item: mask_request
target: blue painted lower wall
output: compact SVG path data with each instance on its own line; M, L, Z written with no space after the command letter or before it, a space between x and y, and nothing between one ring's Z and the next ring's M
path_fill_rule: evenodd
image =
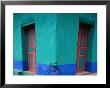
M13 63L13 67L14 69L23 70L28 70L28 65L27 61L20 61L14 60Z
M56 66L47 65L41 64L37 64L37 73L35 74L42 75L75 75L76 73L76 65L74 64L68 64Z
M47 65L43 64L38 64L36 65L37 73L35 74L42 75L75 75L76 73L76 64L67 64L56 66ZM12 65L14 65L14 69L22 70L26 71L24 70L28 70L28 65L27 61L20 61L14 60L14 64ZM87 60L86 65L86 71L90 72L94 73L92 72L97 72L97 62L88 62Z
M59 67L61 76L62 75L75 75L76 73L76 64L63 64L65 65L60 65Z
M49 70L49 65L39 64L35 65L37 66L36 69L37 69L37 73L35 74L44 75L48 75L49 73L48 68Z
M93 72L91 73L96 72L97 72L97 62L91 62L87 61L86 64L86 70L89 72Z
M28 70L28 62L26 61L24 61L22 62L23 66L23 70Z

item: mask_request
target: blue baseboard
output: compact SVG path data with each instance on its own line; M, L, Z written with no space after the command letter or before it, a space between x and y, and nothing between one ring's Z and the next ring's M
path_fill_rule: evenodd
M23 70L23 66L22 61L20 61L14 60L13 63L13 67L14 69Z
M49 70L48 72L49 66L50 65L39 64L35 65L37 66L36 69L37 69L37 73L35 74L42 75L49 75Z
M28 70L28 62L27 61L23 61L22 63L23 65L23 69L24 71Z
M35 74L42 75L75 75L76 73L76 64L68 64L60 65L56 67L54 67L50 65L41 64L37 64L36 70L37 68L37 73ZM13 66L14 69L23 70L28 70L28 65L27 61L22 61L24 62L20 61L14 60L14 65L13 63L14 68ZM88 62L87 60L86 65L86 70L89 72L97 72L97 62Z
M63 64L65 65L61 65L59 66L60 70L60 75L75 75L76 73L76 64Z
M28 70L28 65L27 61L20 61L14 60L13 63L13 67L14 69L23 70Z
M93 72L91 73L96 72L97 72L97 62L91 62L87 61L86 64L86 70L89 72Z
M54 67L50 65L38 64L37 63L37 67L36 70L37 68L37 73L35 74L42 75L75 75L76 73L76 65L74 64L68 64L60 65L55 68Z

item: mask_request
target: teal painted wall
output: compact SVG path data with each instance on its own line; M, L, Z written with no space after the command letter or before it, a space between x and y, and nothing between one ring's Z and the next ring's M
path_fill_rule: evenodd
M77 50L78 38L79 22L79 21L88 23L93 25L93 26L89 31L89 35L87 55L87 61L89 61L96 62L97 60L97 29L96 31L97 27L97 14L93 13L95 14L58 14L57 17L57 30L56 34L57 46L56 44L57 52L57 59L56 57L58 64L62 65L60 64L75 64L77 59ZM85 20L80 20L80 18L84 19Z
M78 33L78 23L79 25L78 21L78 17L77 14L58 14L57 17L57 30L56 34L57 46L56 45L57 49L56 47L57 51L57 59L56 57L58 64L62 65L60 64L74 64L76 63L77 53L77 49Z
M91 14L87 13L89 14L79 14L79 17L85 18L83 19L85 20L81 22L85 22L93 25L89 31L89 36L88 34L89 39L88 37L88 43L87 56L87 61L97 62L97 14L95 13ZM79 20L80 20L81 19L79 19Z
M25 14L20 14L16 13L15 15L14 13L14 52L15 50L14 55L14 59L19 60L24 60L24 61L28 59L26 58L22 58L27 56L24 55L25 51L23 51L23 49L25 46L25 44L21 42L23 41L22 40L21 33L24 34L24 33L20 31L24 29L21 29L21 27L31 23L35 23L35 26L36 36L37 34L36 39L36 52L37 50L36 56L37 54L36 59L37 57L36 63L45 64L50 64L51 62L55 62L56 58L56 53L55 53L56 48L54 47L56 47L55 38L56 22L55 17L56 19L56 14L27 14L23 13ZM23 44L23 48L22 45L22 43Z
M37 49L36 47L37 53L36 51L37 59L37 63L43 64L47 64L54 63L56 60L56 40L55 42L56 38L56 33L55 35L56 31L56 19L55 21L56 17L56 14L42 14L39 18L38 20L36 16L36 30L37 38L36 36L37 45Z
M14 60L21 61L22 59L22 47L21 34L21 29L19 23L20 22L19 15L14 14L14 24L13 22L14 26L13 34L14 38L13 36L13 42L14 46L13 47L14 53L13 58L14 56ZM21 17L21 19L22 19L22 18Z
M28 24L33 23L35 23L36 39L36 49L37 53L36 54L37 56L36 63L43 64L48 64L58 62L59 65L66 64L75 64L77 59L77 51L78 37L79 21L81 21L91 23L94 25L89 32L89 40L88 49L87 60L90 61L96 62L97 60L97 22L97 16L94 12L94 14L78 14L72 13L74 14L70 14L62 13L64 14L58 13L60 14L45 13L33 14L18 13L14 14L14 59L19 61L24 60L24 61L28 59L25 58L25 55L23 55L25 51L23 51L22 42L22 38L21 34L23 33L21 27ZM81 17L81 19L83 18L85 20L80 20ZM23 46L25 46L24 44Z

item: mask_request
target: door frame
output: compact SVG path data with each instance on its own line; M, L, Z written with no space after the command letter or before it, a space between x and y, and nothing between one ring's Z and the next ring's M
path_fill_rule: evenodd
M22 26L22 30L24 33L25 34L25 38L26 38L26 33L27 31L26 30L33 29L35 33L35 53L34 54L35 54L35 57L34 60L35 62L34 62L34 71L29 70L29 59L28 59L28 55L27 54L29 53L27 52L27 41L25 40L25 54L26 52L28 53L26 54L27 59L26 59L27 61L26 61L26 64L23 65L28 65L26 66L26 71L32 72L33 74L36 74L37 73L37 69L36 69L36 29L35 29L35 23L30 24ZM22 42L23 42L23 38L22 38ZM22 37L23 37L23 36ZM24 67L25 67L25 66Z
M88 24L91 22L87 23L82 21L81 22L79 21L78 34L78 41L77 50L77 54L76 67L76 74L77 72L86 71L86 66L87 56L87 51L89 38L89 30L91 30L92 24ZM86 52L86 55L84 57L84 66L82 70L81 71L79 67L80 65L80 59L77 58L81 58L79 56L80 52L79 47L78 47L80 42L79 35L80 30L81 31L80 27L80 23L85 23L83 24L88 25L87 39L86 40L87 43L85 47L83 47L85 51L83 52ZM85 49L86 47L86 51ZM84 35L83 34L83 36L84 36Z

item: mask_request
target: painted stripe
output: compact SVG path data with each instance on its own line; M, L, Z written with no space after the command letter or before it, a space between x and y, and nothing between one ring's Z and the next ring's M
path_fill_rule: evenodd
M23 66L23 71L29 70L28 69L28 62L26 61L24 61L22 62Z
M91 73L96 72L97 72L97 62L91 62L87 61L86 64L86 70L89 72L93 72Z
M50 65L39 64L35 65L38 66L36 68L37 72L36 70L37 73L35 74L42 75L49 75L49 70L48 72L49 66Z
M60 70L60 75L75 75L76 73L76 64L64 64L66 65L61 65L59 66Z
M68 64L60 65L56 67L51 66L51 65L37 64L37 73L35 74L42 75L75 75L76 73L76 65L74 64Z
M54 67L50 65L41 64L37 64L36 71L37 69L36 74L41 75L75 75L76 73L76 64L68 64L60 65L56 67ZM22 61L24 62L20 61L14 60L14 69L23 70L28 70L28 66L27 61ZM86 70L89 72L97 72L97 62L88 62L87 60L86 65Z
M14 60L13 63L13 67L14 69L23 70L28 70L28 65L27 61L20 61Z

